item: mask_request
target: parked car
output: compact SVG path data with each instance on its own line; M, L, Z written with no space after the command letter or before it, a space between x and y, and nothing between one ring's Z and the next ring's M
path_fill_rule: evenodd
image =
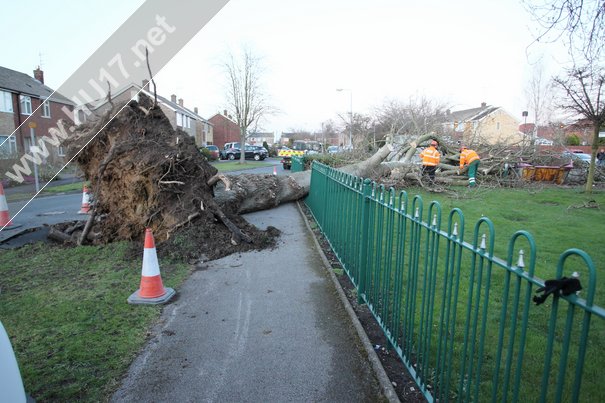
M551 146L555 144L554 143L552 140L550 140L543 138L538 137L538 138L535 139L535 144L538 145L547 145Z
M227 150L231 148L235 148L239 149L240 147L240 143L238 142L229 142L224 144L223 150ZM245 143L246 146L250 145L246 143Z
M268 158L269 152L265 147L261 146L251 145L253 146L248 146L251 147L255 150L259 151L260 153L264 153Z
M591 159L591 155L581 152L577 152L577 150L573 150L570 152L571 151L566 151L562 153L562 157L566 159L569 159L573 161L575 165L586 166L590 164Z
M208 145L204 147L201 148L208 150L210 157L211 160L215 160L219 159L220 155L219 148L215 145Z
M340 152L340 147L338 146L332 145L327 148L327 152L330 154L332 154Z
M266 159L268 155L267 150L262 147L246 145L245 148L245 159L253 159L257 161ZM235 160L240 158L241 150L237 147L232 147L221 152L221 159Z

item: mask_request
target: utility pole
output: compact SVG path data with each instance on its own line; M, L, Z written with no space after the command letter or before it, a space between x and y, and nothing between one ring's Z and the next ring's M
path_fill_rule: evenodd
M29 124L30 130L30 134L31 142L30 151L35 158L35 153L41 152L40 151L40 150L35 144L35 135L34 130L37 126L38 125L34 122L30 122ZM38 193L40 189L39 183L38 164L34 162L34 169L35 185L36 193Z

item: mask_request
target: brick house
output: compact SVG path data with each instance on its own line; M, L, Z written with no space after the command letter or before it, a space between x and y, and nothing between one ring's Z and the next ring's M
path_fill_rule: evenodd
M519 130L519 126L520 122L502 108L496 106L492 106L482 103L480 107L452 112L447 110L443 124L444 133L451 135L452 139L456 141L460 141L470 145L475 144L494 144L498 143L511 144L517 143L523 140L523 134Z
M57 127L58 120L63 119L71 122L74 105L70 100L44 85L44 73L39 67L33 71L35 77L0 66L0 143L4 143L0 148L0 156L16 156L28 152L32 143L30 129L31 122L35 125L34 132L37 141L41 136L48 136L51 128ZM49 161L62 161L64 155L62 147L52 147L48 157Z
M262 146L265 141L269 146L275 144L274 133L268 132L258 132L256 133L250 133L247 137L247 142L252 145L255 145Z
M227 142L240 142L240 129L236 122L229 116L226 109L223 114L217 113L209 119L210 123L213 125L214 133L214 145L215 145L222 149Z
M561 122L556 123L554 122L548 125L543 125L536 128L534 123L521 124L519 130L524 133L529 133L536 132L537 144L543 144L568 145L569 139L576 136L579 141L579 146L586 147L587 151L593 143L594 127L593 123L586 119L579 119L569 124Z
M182 130L194 138L197 146L202 146L213 143L213 126L210 122L199 115L197 106L192 110L185 107L183 98L177 100L177 95L172 94L170 100L160 95L157 96L158 105L169 120L173 128ZM149 84L148 80L144 80L141 86L133 84L111 95L114 105L136 99L139 92L141 92L153 99L155 95L149 89ZM81 111L84 109L82 105L76 107L77 113L77 123L82 123L88 120L93 120L105 114L110 108L109 103L104 99L92 104L87 104L85 107L93 113L87 116Z
M579 119L574 122L570 124L563 126L564 134L566 138L574 136L580 140L580 145L587 146L592 145L593 141L594 131L594 124L590 120L586 119Z

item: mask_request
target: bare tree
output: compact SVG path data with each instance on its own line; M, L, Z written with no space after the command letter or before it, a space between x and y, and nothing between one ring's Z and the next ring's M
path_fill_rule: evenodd
M260 120L268 115L274 113L275 109L269 105L268 101L261 85L261 81L263 70L259 58L254 55L251 50L247 48L243 48L239 57L229 54L227 62L223 65L227 74L227 95L229 107L235 120L239 127L240 131L240 162L245 163L245 143L248 130L251 126L257 128Z
M579 51L589 63L596 61L601 57L605 43L605 3L601 0L524 0L525 7L539 25L541 30L536 37L535 42L555 42L562 38L564 39L571 55Z
M370 136L373 132L373 120L371 116L360 113L354 113L351 123L350 117L346 117L342 115L338 115L342 120L343 124L342 128L343 138L348 136L348 133L352 133L353 149L363 149L371 143ZM352 123L352 130L350 129Z
M376 108L375 117L377 138L382 138L388 134L397 135L401 135L412 138L431 132L442 133L442 127L443 117L447 107L443 104L428 99L424 97L410 97L406 104L397 100L388 100L381 106Z
M543 66L541 64L537 64L534 68L533 74L528 84L525 92L527 101L528 109L533 113L534 125L534 132L531 139L531 144L533 145L538 134L538 128L547 120L550 109L552 97L550 95L551 89L551 85L550 81L545 79Z
M340 137L338 132L336 126L335 122L330 119L329 120L322 122L322 133L321 137L324 144L334 144L335 141L337 145L341 145Z
M591 160L588 175L586 186L586 192L591 193L594 180L595 169L596 165L595 161L598 148L599 136L599 132L602 125L605 124L605 100L604 95L605 72L603 68L596 67L594 68L584 67L586 68L572 68L567 71L567 76L563 78L559 77L554 77L554 85L559 88L564 92L564 96L560 105L563 109L573 112L590 122L593 127L593 131Z

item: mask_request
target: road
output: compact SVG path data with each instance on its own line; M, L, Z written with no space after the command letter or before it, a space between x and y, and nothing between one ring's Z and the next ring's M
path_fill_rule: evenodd
M31 202L23 201L8 203L9 211L13 224L19 224L20 227L13 229L0 231L0 242L7 239L24 230L39 227L45 224L54 224L67 221L76 220L84 220L89 216L77 214L81 207L82 197L80 192L75 194L62 194L54 196L47 196L35 198Z

